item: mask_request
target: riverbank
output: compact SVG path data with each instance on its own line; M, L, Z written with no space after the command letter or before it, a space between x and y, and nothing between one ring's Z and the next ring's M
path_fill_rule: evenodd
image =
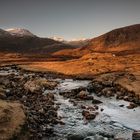
M111 140L119 138L128 139L132 140L132 133L136 130L140 130L139 118L135 116L139 116L139 99L137 103L134 100L135 95L131 96L133 100L131 100L134 104L131 103L131 107L128 107L130 102L128 103L129 95L127 99L124 95L118 97L125 97L125 102L123 98L117 98L120 100L116 100L114 97L116 92L125 91L124 93L130 93L122 87L112 87L116 85L112 83L118 81L113 79L115 77L112 73L112 77L105 75L94 77L93 81L89 80L76 80L79 78L75 77L74 79L67 79L69 76L53 74L53 73L26 71L15 65L10 66L5 66L0 68L0 84L1 90L0 103L4 102L4 104L12 104L18 101L17 105L22 115L19 114L21 120L13 130L10 135L7 139L14 137L20 140L27 139L33 139L58 140L67 139L69 140L81 138L82 140L91 137L91 139L95 138L106 139ZM19 113L14 113L14 111L19 110L15 106L9 110L13 110L11 116L16 118L18 121L17 114ZM132 75L128 75L129 79L134 79ZM0 131L0 135L4 137L3 131ZM5 126L6 122L1 122ZM126 75L121 74L122 78ZM19 127L18 131L14 130ZM109 113L114 111L114 114ZM127 121L122 122L123 119ZM97 91L100 89L102 92ZM135 117L135 120L131 119Z

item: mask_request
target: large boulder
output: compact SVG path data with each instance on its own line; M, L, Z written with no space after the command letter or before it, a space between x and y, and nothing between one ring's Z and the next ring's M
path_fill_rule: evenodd
M27 91L31 92L32 93L40 92L41 91L42 93L42 90L47 89L53 89L57 86L57 82L47 80L44 78L38 78L40 79L31 80L27 81L24 85L24 89Z
M1 100L0 101L0 140L7 140L12 138L16 136L20 133L21 129L25 122L25 115L23 110L23 106L19 103L15 102L8 102Z

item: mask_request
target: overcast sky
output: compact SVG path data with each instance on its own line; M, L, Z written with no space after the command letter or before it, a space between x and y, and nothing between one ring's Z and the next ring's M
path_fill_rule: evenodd
M0 0L0 28L4 29L17 27L21 28L25 28L29 30L35 34L39 36L47 37L58 36L66 38L64 39L83 38L91 38L99 35L116 28L129 25L134 24L140 23L140 0Z

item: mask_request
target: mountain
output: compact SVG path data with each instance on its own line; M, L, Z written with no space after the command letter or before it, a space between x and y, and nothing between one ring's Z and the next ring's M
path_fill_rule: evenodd
M4 30L0 29L0 39L3 38L7 37L7 38L11 36L10 33Z
M36 36L29 31L25 29L17 28L13 28L5 30L10 33L10 34L14 36L18 36L22 37L25 36L29 36L33 37Z
M74 40L67 41L64 43L71 45L79 47L82 47L88 44L90 40L91 39L72 39Z
M89 43L90 39L83 38L79 39L65 40L64 38L60 37L53 36L55 37L51 37L51 39L61 42L65 44L71 45L77 47L75 48L80 47L87 45Z
M98 37L92 39L84 46L80 48L73 50L66 50L58 52L57 52L53 55L64 55L66 56L71 54L73 56L82 56L85 54L96 52L109 52L119 54L137 53L139 53L140 51L140 24L135 24L137 25L133 25L117 29L111 31Z
M74 48L73 46L65 44L61 42L53 40L54 39L46 38L41 38L33 34L29 31L25 29L15 28L13 29L4 30L0 29L0 52L15 53L35 54L49 54L60 50Z

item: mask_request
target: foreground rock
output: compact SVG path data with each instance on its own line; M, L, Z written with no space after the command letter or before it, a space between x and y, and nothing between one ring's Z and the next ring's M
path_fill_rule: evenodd
M95 119L97 114L99 113L95 112L91 112L87 110L83 110L82 113L82 115L86 118L84 119L90 120Z
M139 89L138 91L135 84L135 86L135 88L131 88L131 86L134 86L134 85L131 85L131 82L136 84L137 82L137 86L139 85L139 81L135 82L136 80L135 76L131 74L127 73L120 72L118 73L109 73L100 75L96 77L95 78L90 84L88 87L88 91L90 92L94 92L98 95L96 96L103 96L108 97L115 96L117 100L118 99L122 99L126 101L129 101L135 104L135 108L138 105L140 105L140 93ZM130 108L134 108L131 104L130 107Z
M23 106L19 103L15 102L9 102L1 100L0 101L0 140L7 140L17 136L20 132L21 133L22 126L24 125L25 121L25 115L23 110Z
M140 140L140 131L134 131L132 135L132 140Z
M57 86L57 82L50 80L46 79L41 73L38 73L24 72L20 70L18 72L10 74L9 71L7 75L1 75L0 78L0 88L1 86L0 94L0 98L3 99L7 100L9 102L18 101L25 106L26 126L25 124L24 128L26 131L27 138L24 139L28 140L26 139L32 139L39 140L43 137L46 136L50 136L53 132L53 125L60 123L63 123L58 119L57 115L57 111L58 107L54 102L54 95L49 93L46 95L41 94L47 89L53 89ZM17 109L15 119L18 114L20 118L20 116L17 108L14 108ZM5 70L7 71L11 70L11 67L9 67ZM12 111L14 110L12 107L8 110ZM4 130L7 127L3 126ZM19 136L18 139L20 139Z

